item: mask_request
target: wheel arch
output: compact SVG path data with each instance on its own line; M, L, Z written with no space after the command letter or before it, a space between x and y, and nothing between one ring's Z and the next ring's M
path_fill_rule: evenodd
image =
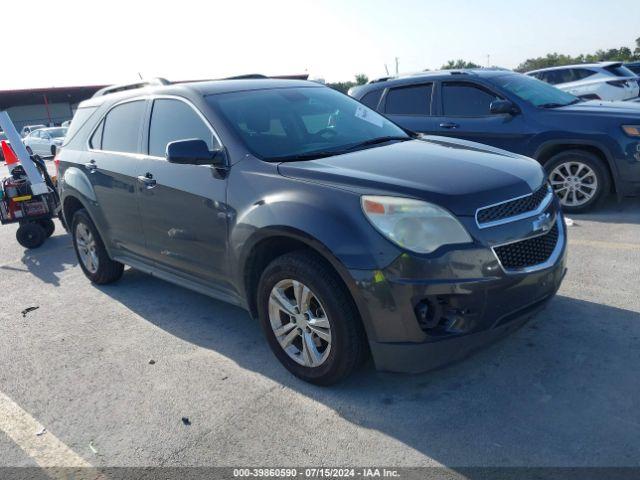
M546 142L539 146L535 154L535 158L544 166L554 155L570 150L581 150L593 154L601 159L608 172L611 179L611 188L612 192L618 192L617 186L619 175L612 155L606 146L596 141L578 140L566 139L568 140L555 140Z
M243 293L247 303L247 307L252 317L257 318L258 314L256 302L257 289L261 274L270 262L276 258L287 253L298 250L309 250L318 256L324 261L336 272L339 279L349 293L354 302L368 337L370 324L366 316L366 312L357 293L356 287L347 269L338 258L334 256L328 247L316 239L302 231L292 227L283 226L281 227L267 227L256 232L246 244L242 252L239 264L239 284L243 289Z

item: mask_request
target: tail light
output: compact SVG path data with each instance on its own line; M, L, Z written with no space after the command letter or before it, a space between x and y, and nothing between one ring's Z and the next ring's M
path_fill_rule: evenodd
M59 168L60 160L59 155L60 153L59 148L54 158L53 162L55 166L55 172L56 180L59 175Z
M607 81L606 83L613 86L621 88L628 86L628 84L626 80L614 80L610 81Z

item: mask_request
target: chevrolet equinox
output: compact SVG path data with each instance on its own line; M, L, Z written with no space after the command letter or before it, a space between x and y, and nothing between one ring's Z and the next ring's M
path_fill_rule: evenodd
M163 80L140 88L103 90L79 106L57 160L63 215L83 272L95 285L118 281L125 265L247 309L260 322L274 355L292 374L315 384L330 384L345 378L370 354L379 370L417 372L441 366L522 325L554 295L565 273L566 232L560 207L541 166L532 159L464 140L411 134L352 98L315 83L262 78L171 84Z

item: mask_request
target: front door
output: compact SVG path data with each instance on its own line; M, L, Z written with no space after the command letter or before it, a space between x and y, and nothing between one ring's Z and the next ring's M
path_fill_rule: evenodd
M158 98L153 101L148 136L145 140L148 153L145 172L139 183L141 214L148 250L159 268L220 290L228 290L227 263L227 229L226 180L214 167L199 165L180 165L167 162L165 155L167 144L173 141L189 139L203 139L211 149L220 145L212 128L196 108L186 101L175 98Z
M490 106L493 101L502 99L501 97L482 86L468 82L456 81L449 81L440 83L439 94L438 113L434 118L435 131L437 135L449 136L486 144L517 153L525 153L526 145L530 135L522 114L491 114Z

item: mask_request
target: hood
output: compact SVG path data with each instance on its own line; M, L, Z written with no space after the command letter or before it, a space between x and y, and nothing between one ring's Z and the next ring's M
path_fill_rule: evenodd
M282 176L331 185L361 194L378 194L404 196L426 200L448 209L459 215L474 215L477 208L531 193L541 186L545 177L543 169L535 160L476 143L442 137L429 136L418 140L406 141L310 161L288 162L280 164L278 168Z
M613 117L636 117L640 120L640 102L632 101L618 101L612 102L606 101L592 100L569 105L564 107L560 107L552 110L553 111L602 116Z

